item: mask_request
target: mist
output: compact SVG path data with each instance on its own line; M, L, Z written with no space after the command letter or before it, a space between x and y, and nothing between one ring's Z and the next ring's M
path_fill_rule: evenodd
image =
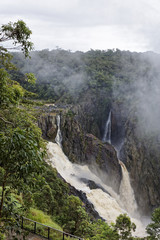
M153 56L153 55L146 54L145 59L146 60L150 63L150 68L145 70L144 71L144 76L140 76L140 77L137 82L136 87L135 98L137 98L137 112L136 112L140 129L141 129L147 134L160 134L160 127L159 123L160 117L160 68L160 59L158 55Z
M160 55L155 53L149 52L141 54L135 53L134 62L132 58L131 65L124 66L123 64L121 72L125 73L127 80L122 82L118 79L114 79L113 92L114 97L116 102L117 99L124 102L124 103L129 115L128 116L136 122L137 134L148 135L160 134L159 120L160 118L160 107L159 109L160 103Z
M82 58L84 53L78 52L73 53L58 48L55 50L50 51L47 49L40 51L35 51L31 52L31 58L26 60L24 58L21 53L14 53L14 63L16 63L20 69L24 74L30 72L34 73L37 80L37 85L45 85L50 91L54 91L55 95L62 96L65 92L72 96L72 97L76 97L77 93L85 86L86 75L84 69L84 64Z
M77 52L72 52L57 48L58 49L50 51L47 49L31 52L31 59L25 60L21 53L14 53L15 57L15 60L23 73L32 72L34 73L37 79L37 85L45 85L50 91L50 93L57 95L57 99L61 97L61 96L68 97L68 93L72 97L72 101L77 98L80 94L88 89L88 84L92 83L92 89L97 89L94 77L94 72L99 71L107 75L112 83L112 90L113 92L112 97L114 101L122 101L126 107L129 114L136 119L138 132L146 134L151 134L160 133L159 123L160 115L160 59L160 55L152 52L140 53L133 53L126 51L112 51L113 56L109 57L105 55L108 52L100 52L101 59L94 60L95 58L96 51L91 52L92 55L86 55L89 53ZM118 68L113 71L111 76L107 72L105 73L108 61L114 61ZM107 88L102 87L98 88L99 94L103 96L104 100L108 95ZM92 57L95 65L92 70L91 75L88 74L86 70L86 61L88 65L92 64ZM103 61L103 57L106 57L106 66L104 63L104 70L97 70L102 66L97 61ZM90 57L90 60L86 60L88 56ZM49 98L49 95L45 96Z

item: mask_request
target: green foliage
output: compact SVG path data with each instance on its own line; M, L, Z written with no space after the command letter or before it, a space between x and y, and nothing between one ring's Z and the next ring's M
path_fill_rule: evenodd
M11 22L7 24L1 26L0 33L0 43L3 42L10 40L12 40L14 46L18 46L16 45L19 44L19 46L22 51L25 55L26 58L29 54L29 51L31 51L33 47L33 43L29 41L30 37L31 33L32 34L31 30L27 27L24 21L20 20L17 20L19 21L13 23ZM5 50L2 46L0 49L0 51L1 55L5 53L6 53L6 48ZM4 59L4 54L3 57Z
M106 115L106 108L110 106L111 101L123 102L127 99L127 104L131 103L134 97L134 84L138 81L137 75L146 81L149 70L150 64L134 53L124 52L117 50L110 50L106 51L92 50L86 53L77 52L73 53L59 49L51 51L47 50L32 52L32 59L28 60L26 66L24 59L20 53L14 53L15 58L13 60L20 68L22 72L13 70L12 57L4 47L0 46L0 65L4 67L0 69L0 180L1 187L0 208L0 223L4 226L0 233L13 228L19 227L18 222L18 215L22 210L19 209L16 201L12 199L13 190L15 189L21 194L23 210L27 210L28 217L38 221L44 220L45 216L39 212L30 211L30 207L36 207L41 210L50 215L63 226L64 230L76 235L96 240L105 239L134 239L131 232L135 230L135 224L133 224L127 215L120 215L117 219L115 225L109 225L102 221L92 223L81 201L77 197L68 195L69 191L67 184L57 176L57 172L43 162L44 148L44 143L41 138L41 132L36 125L36 120L32 115L33 112L29 106L31 104L37 104L27 98L33 98L39 95L39 98L74 104L73 103L83 104L87 99L88 105L91 103L97 111L95 117L91 111L89 118L94 119L96 126L102 124L101 120L99 116L103 111ZM32 44L29 40L31 32L22 20L16 23L10 23L1 27L0 32L0 43L9 40L13 41L14 46L19 44L26 57L32 48ZM157 210L153 215L153 223L148 226L147 230L150 235L150 239L158 239L159 235L159 211ZM69 117L74 117L74 113L71 110L66 113ZM37 84L33 74L26 73L30 68L37 78ZM12 69L9 76L6 70ZM144 72L137 66L142 65ZM29 92L31 89L35 94ZM36 61L39 57L40 61Z
M23 212L23 208L21 206L12 193L11 194L10 188L7 188L6 192L5 193L5 199L3 207L3 211L0 220L1 225L0 230L0 234L3 236L7 236L10 240L9 234L12 234L14 231L14 234L18 235L22 233L22 231L20 227L20 216Z
M40 171L42 167L43 151L40 150L40 145L39 145L33 132L31 132L26 129L15 128L13 129L9 129L4 132L0 132L0 165L3 169L4 173L2 180L2 194L0 208L0 219L4 212L4 204L6 197L7 192L5 187L8 185L14 188L18 188L19 184L21 188L21 179L24 179L23 183L30 183L26 180L32 175L32 176L36 173Z
M93 100L95 97L99 107L105 103L109 104L112 101L126 102L132 103L135 96L135 84L138 83L142 78L145 82L149 82L148 80L150 75L150 79L157 77L159 70L154 68L148 58L145 54L132 53L128 51L112 50L103 51L97 50L91 50L85 53L79 52L72 53L61 49L58 49L50 51L46 49L41 51L36 51L31 53L32 58L25 61L21 53L14 53L14 57L13 62L19 67L21 72L17 73L16 80L22 83L25 89L35 92L39 97L41 99L49 99L72 104L75 103L80 103L87 99L84 98L88 93L92 94ZM29 71L34 73L37 79L36 85L31 85L24 80L22 76Z
M26 77L26 81L31 84L35 84L36 83L36 79L34 74L32 73L27 73L25 75Z
M81 236L85 236L89 234L91 230L90 222L89 217L84 208L83 207L81 200L79 198L72 195L67 198L67 201L65 206L63 206L63 215L59 216L60 220L63 225L64 232L65 231L75 235Z
M160 208L157 208L157 210L156 208L152 214L152 219L151 217L152 223L149 224L146 229L148 234L149 234L148 240L149 239L157 240L160 239Z
M36 233L47 238L48 236L48 227L45 226L48 226L54 229L50 229L50 239L52 240L56 239L57 240L61 240L62 238L62 233L54 230L55 229L56 229L60 231L62 231L62 228L54 221L53 221L49 215L45 214L41 211L33 208L31 208L29 212L27 214L27 218L31 219L39 223L36 224ZM35 222L31 222L26 219L23 220L23 225L24 227L33 231L35 226L34 223ZM40 223L42 224L39 224Z
M109 226L108 224L101 220L98 220L98 221L94 223L92 227L93 229L93 237L91 237L91 239L96 240L119 240L119 236L117 232L114 228L113 226Z
M40 151L40 147L38 143L35 138L34 134L27 129L24 129L16 128L10 131L0 132L0 150L1 148L0 157L0 164L5 170L7 175L9 175L13 174L17 180L18 179L24 177L29 174L40 166L42 161L43 154L44 153Z
M0 233L0 238L1 240L5 240L5 235L2 233Z
M8 106L10 104L18 104L21 98L23 97L24 93L24 89L20 86L18 82L12 81L9 77L8 73L3 69L0 69L0 107Z
M26 217L33 220L43 224L54 228L62 231L62 228L55 222L51 219L51 217L40 210L39 210L32 208L31 208L27 214Z
M33 196L35 202L37 207L40 209L44 210L43 211L48 213L53 214L54 208L56 208L57 202L55 203L53 191L47 183L46 185L42 186L42 187L41 191L36 191ZM41 201L38 200L41 199Z
M120 234L120 238L118 239L122 239L127 240L127 239L131 240L133 239L132 235L132 231L135 231L136 227L136 225L135 224L131 222L130 218L125 214L120 214L118 218L117 216L115 227L115 228L119 233Z
M35 203L35 206L42 210L48 214L55 216L59 215L61 214L63 210L62 209L63 207L66 203L69 189L68 188L67 184L64 183L63 180L58 177L57 174L56 170L51 167L47 165L45 165L45 167L42 174L41 173L41 178L38 179L36 183L36 188L32 189L33 195L33 199Z
M11 62L12 56L9 54L7 49L2 46L3 42L11 40L14 47L18 45L25 55L25 57L29 56L29 52L32 48L32 44L29 40L31 32L23 21L18 21L15 23L10 23L1 27L0 32L0 77L0 181L1 188L0 205L0 234L8 233L13 231L17 234L20 234L19 218L22 213L22 205L19 206L13 196L13 192L15 189L23 194L25 197L24 203L27 208L32 205L32 200L30 192L31 188L33 188L35 182L33 177L37 178L43 169L43 161L45 145L41 137L41 132L35 124L35 118L26 110L24 106L18 107L25 94L25 90L18 82L11 79L7 71L11 69L15 69L14 65ZM33 74L27 74L28 80L30 83L35 81Z

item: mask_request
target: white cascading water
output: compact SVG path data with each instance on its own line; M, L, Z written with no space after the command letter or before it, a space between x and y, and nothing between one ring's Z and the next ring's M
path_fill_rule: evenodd
M62 138L60 128L60 117L57 117L58 132L57 132L56 143L49 142L47 146L49 159L48 160L54 168L56 168L59 173L64 179L78 190L85 192L88 199L94 206L95 209L103 219L105 219L108 223L115 222L116 218L122 213L127 213L135 223L137 227L135 234L137 236L144 236L145 234L144 227L138 219L132 218L135 214L137 209L133 191L130 184L129 177L127 170L124 164L121 161L120 163L122 170L123 175L122 180L120 187L120 193L119 195L114 192L112 188L103 183L101 179L93 173L90 170L86 164L82 166L78 164L74 164L70 162L63 152L61 146L61 142ZM96 184L101 186L103 188L91 189L83 181L84 178L88 180L93 180ZM104 189L105 191L101 190Z
M133 216L137 213L137 206L133 190L131 186L130 181L129 175L125 165L124 164L124 163L119 160L120 166L121 164L122 174L122 180L120 186L120 190L119 188L121 202L123 203L124 207L127 211L128 212Z
M110 110L108 118L106 122L104 134L102 141L105 142L107 142L111 144L111 110Z
M58 115L56 116L58 131L57 129L57 134L55 140L57 144L61 147L63 146L61 146L62 138L60 127L60 115Z

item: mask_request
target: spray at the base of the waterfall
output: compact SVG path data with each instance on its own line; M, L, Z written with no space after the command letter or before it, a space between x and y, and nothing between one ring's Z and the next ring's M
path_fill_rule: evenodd
M111 117L112 113L110 109L110 111L106 122L104 134L102 141L104 142L107 142L111 144Z
M52 166L56 168L60 175L69 183L77 189L83 191L86 195L89 201L93 204L95 209L99 214L103 218L109 223L114 222L119 215L123 213L127 213L131 218L133 222L135 222L137 229L135 233L136 236L145 236L145 231L144 227L138 219L132 218L137 210L133 190L131 190L131 186L129 180L129 176L124 164L120 162L122 168L122 172L123 176L120 188L120 193L119 195L114 192L112 188L108 186L102 181L101 176L97 176L93 173L91 171L87 165L82 166L78 164L74 164L70 162L63 152L61 146L62 144L49 142L47 146L49 156L49 160ZM98 185L102 188L92 189L92 190L88 187L87 183L82 181L82 179L90 180L94 181ZM59 131L57 131L57 135L60 134L57 138L62 140L61 135L60 128L60 119L59 117L57 122Z

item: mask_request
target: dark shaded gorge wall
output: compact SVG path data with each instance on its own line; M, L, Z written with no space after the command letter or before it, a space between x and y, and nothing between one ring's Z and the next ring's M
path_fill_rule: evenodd
M95 162L99 164L94 166L94 170L99 167L104 169L107 174L108 158L110 156L109 162L111 163L108 169L112 169L110 175L113 180L115 176L120 182L121 175L118 165L114 166L115 159L117 163L117 156L114 147L118 150L120 150L119 155L120 160L124 162L129 172L132 186L134 190L136 200L138 204L140 213L145 214L150 214L153 209L160 206L160 187L159 189L160 181L160 150L159 146L160 142L160 138L158 134L148 135L144 135L144 132L139 128L136 114L134 111L130 114L130 108L125 103L113 102L111 107L112 113L112 134L111 138L113 146L101 142L101 136L100 132L103 132L104 127L94 123L94 118L93 116L97 114L97 108L91 107L93 115L91 121L97 127L92 131L91 127L90 129L91 134L88 134L87 124L83 123L82 119L85 119L86 114L83 108L79 108L78 116L74 116L71 118L64 117L62 123L63 145L65 154L74 162L91 164ZM118 192L119 183L113 183L117 186L114 189ZM99 112L100 119L104 118L104 115ZM107 112L105 117L108 116L110 110L108 106ZM105 126L106 118L102 120L102 121ZM88 116L88 123L90 123L90 118ZM106 148L110 151L106 154Z
M67 116L63 115L62 117L61 128L63 140L62 143L64 152L72 162L77 163L84 165L87 164L91 170L93 172L101 178L103 182L110 186L118 193L121 179L121 168L119 164L116 152L112 145L106 143L102 143L102 141L92 134L86 133L81 126L74 116Z
M125 164L130 174L131 181L135 194L136 198L140 211L144 212L148 214L155 208L160 207L160 148L160 144L159 137L154 135L155 136L147 135L145 137L137 126L136 121L134 124L133 120L128 121L125 128L126 131L124 143L122 151L122 157Z

